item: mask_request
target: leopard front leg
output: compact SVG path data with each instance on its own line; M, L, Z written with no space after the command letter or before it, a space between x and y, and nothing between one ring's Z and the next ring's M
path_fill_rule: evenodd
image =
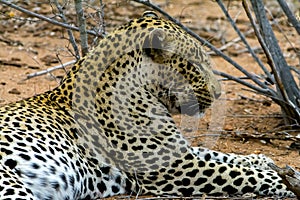
M282 182L282 180L274 170L264 170L256 168L233 164L218 162L220 161L212 160L206 161L206 160L193 154L186 154L183 159L174 160L176 161L170 166L160 170L165 172L158 177L149 175L142 181L148 193L158 195L173 195L186 196L201 195L205 194L217 196L222 195L241 195L247 193L254 193L258 195L265 196L292 197L296 196L292 192L288 191L286 187Z
M206 161L213 160L224 163L234 164L238 165L242 165L244 166L267 170L271 169L268 165L268 163L275 163L272 159L268 157L263 154L240 155L232 153L224 153L216 151L201 147L192 147L191 149L193 154L194 154L199 157L205 159Z

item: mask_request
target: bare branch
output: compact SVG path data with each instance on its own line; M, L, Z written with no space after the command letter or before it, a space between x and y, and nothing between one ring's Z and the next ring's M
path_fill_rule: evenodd
M105 35L106 30L105 27L104 11L104 7L105 7L102 1L103 0L99 0L100 2L100 9L99 13L100 11L99 15L100 21L100 25L99 27L102 35Z
M82 6L82 0L74 0L75 6L75 8L79 25L80 36L81 42L81 46L82 56L85 56L88 52L88 41L86 29L86 23L84 13Z
M99 19L98 23L98 27L96 28L95 29L97 33L103 37L105 37L107 35L106 30L106 26L104 16L104 9L105 5L103 4L102 0L99 0L99 5L100 3L99 9L96 10L97 15ZM93 45L97 43L98 39L98 37L94 37L93 40Z
M217 2L229 22L241 39L250 53L251 55L258 64L262 70L263 70L267 77L271 80L273 79L271 74L270 73L263 64L261 60L259 59L250 46L245 37L241 32L237 26L236 25L236 24L231 17L227 11L227 10L221 0L217 0ZM265 87L265 85L260 83L261 82L256 82L254 79L253 81L262 87Z
M267 58L269 64L270 66L272 61L270 53L266 46L266 45L263 40L260 31L259 33L259 29L256 24L254 19L251 14L250 8L249 7L249 3L248 5L247 0L243 0L242 4L243 4L244 9L249 19L254 31L257 38ZM275 83L274 77L270 75L270 72L268 77L270 81L272 84Z
M281 102L278 102L286 116L287 123L291 124L295 122L296 119L300 124L300 110L298 106L300 102L300 96L299 89L292 75L280 48L271 26L264 11L264 3L260 0L250 0L253 9L261 31L262 38L267 48L270 52L272 63L271 67L272 67L277 86L279 90L278 93L286 104L281 104ZM290 118L295 118L291 123Z
M288 18L288 19L292 24L300 36L300 25L299 20L296 19L296 18L289 8L286 2L286 0L277 0L282 9Z
M68 34L70 43L72 44L75 54L76 59L78 60L80 57L79 51L72 32L70 29L67 29ZM55 5L57 8L58 9L60 18L64 21L63 22L67 24L67 20L65 16L62 8L58 1L59 0L54 0Z
M233 39L232 40L228 42L224 45L218 48L218 50L223 51L229 47L233 45L238 43L241 39L240 37L235 37L237 38ZM244 34L245 36L250 34L254 32L253 29L251 29L245 33Z
M253 90L258 92L259 93L264 94L269 93L271 92L267 89L261 88L249 83L250 82L245 81L242 79L238 77L235 77L226 73L215 70L214 69L214 73L217 75L219 75L226 78L230 80L232 80L245 86L251 88L249 89L253 89ZM251 76L256 79L258 79L254 76ZM247 77L249 78L248 75Z
M48 69L33 73L29 74L28 74L26 79L30 79L34 77L43 75L49 73L50 73L55 70L60 69L64 69L66 66L71 65L77 62L75 61L77 60L73 60L71 61L70 61L61 65L56 66L49 68Z
M79 31L79 28L77 27L72 26L61 22L59 22L55 20L44 16L30 11L14 4L5 0L0 0L0 3L10 7L17 10L21 12L37 18L55 25L59 26L72 30ZM99 36L98 35L95 31L87 30L87 33L95 36Z

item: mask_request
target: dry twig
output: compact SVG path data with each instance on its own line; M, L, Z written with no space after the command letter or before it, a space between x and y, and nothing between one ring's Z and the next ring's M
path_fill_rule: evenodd
M36 13L30 11L5 0L0 0L0 3L10 7L24 13L42 20L48 22L48 23L63 27L72 30L79 31L79 28L77 27L71 26L71 25L56 21L57 20L52 19ZM87 33L95 36L99 36L98 35L95 31L87 30Z
M71 65L77 62L75 61L77 60L74 60L70 61L66 63L56 66L49 68L48 69L33 73L29 74L28 74L26 79L28 79L43 75L49 73L50 73L55 70L60 69L64 69L66 66Z
M75 53L75 56L77 60L81 57L80 56L77 44L76 44L74 36L71 30L72 29L67 29L68 34L69 38L69 42L70 41L72 46ZM67 24L67 20L64 14L64 12L62 8L62 7L58 1L59 0L54 0L55 5L59 12L59 17L62 19L65 24Z
M267 164L275 171L276 171L281 178L282 178L283 182L287 187L290 190L296 195L299 200L300 198L300 173L291 167L287 165L285 168L281 168L272 163Z
M260 67L264 72L267 76L268 78L272 80L272 76L270 73L263 64L262 62L257 56L254 52L244 36L236 25L236 24L227 11L224 5L221 0L217 0L217 2L229 22L241 39L242 43L243 42L250 53L251 55L258 64ZM262 82L257 82L257 79L252 79L254 82L263 88L267 86L266 85L261 83Z
M282 9L288 18L289 20L292 24L300 36L300 24L299 20L296 19L295 15L291 11L288 6L286 2L286 0L277 0L277 1L280 5Z

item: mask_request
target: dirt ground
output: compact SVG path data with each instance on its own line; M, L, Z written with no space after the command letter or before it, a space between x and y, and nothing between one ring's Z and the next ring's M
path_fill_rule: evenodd
M297 135L300 131L290 131L289 127L285 126L280 109L274 102L267 98L248 91L242 86L234 82L222 80L223 93L221 97L207 113L207 116L200 120L183 116L175 116L179 126L194 146L202 145L220 151L241 154L262 153L270 157L280 166L290 165L300 171L300 161L299 148L293 148L295 143L288 139L282 140L286 134ZM67 32L61 28L33 18L0 4L0 105L2 105L19 100L50 90L58 85L61 77L65 74L65 70L57 70L52 73L30 79L26 78L28 74L34 73L75 59L70 51L71 46L68 40ZM211 42L218 47L222 47L238 37L224 17L218 6L214 1L202 0L189 0L185 1L175 0L161 0L156 2L167 12L197 33ZM273 25L278 40L287 61L291 66L300 67L299 61L292 47L300 51L300 38L284 17L282 17L278 7L270 5L269 10L277 19L278 26ZM126 1L105 0L105 19L106 31L110 32L115 27L133 18L141 15L144 11L149 9L139 4ZM235 42L223 51L250 72L260 75L262 72L241 42ZM225 1L227 8L236 21L240 29L244 32L251 30L250 24L242 8L240 1ZM53 17L53 9L46 3L39 3L32 1L20 1L19 5L37 13ZM208 50L210 52L215 69L237 76L242 76L242 74L225 61L218 57ZM253 33L246 36L253 48L257 48L258 44ZM76 17L65 8L70 23L75 23ZM259 47L256 54L265 62L266 60ZM88 16L91 26L97 22L91 20L93 16ZM299 9L295 3L294 8ZM278 32L281 28L283 33ZM79 38L77 32L75 36Z

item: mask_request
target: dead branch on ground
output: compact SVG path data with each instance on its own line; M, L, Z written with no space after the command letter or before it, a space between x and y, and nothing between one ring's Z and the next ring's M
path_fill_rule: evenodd
M67 62L60 65L55 66L47 69L45 70L40 71L33 73L27 75L26 79L31 79L31 78L39 76L50 73L53 71L57 70L58 69L64 69L65 67L76 63L76 60L72 60L72 61Z
M268 163L269 167L278 173L278 174L282 179L283 183L287 186L287 188L291 191L296 195L299 200L300 198L300 173L291 167L287 165L285 168L281 168L272 163Z

